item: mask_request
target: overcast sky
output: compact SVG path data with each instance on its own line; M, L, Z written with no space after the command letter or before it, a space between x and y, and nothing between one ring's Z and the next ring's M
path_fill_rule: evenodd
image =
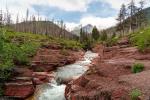
M14 21L16 19L14 18L17 14L18 12L20 17L25 17L27 8L30 10L30 12L29 10L30 15L37 15L38 12L44 18L62 20L67 24L67 28L71 29L74 27L79 25L80 24L87 25L85 24L90 24L95 25L99 28L106 28L112 26L116 24L116 19L115 21L119 9L122 4L123 3L127 4L131 1L129 0L0 0L0 8L5 10L7 5L10 12L13 16ZM147 6L149 2L149 6L150 4L150 0L146 0L147 2ZM137 4L140 0L135 0Z

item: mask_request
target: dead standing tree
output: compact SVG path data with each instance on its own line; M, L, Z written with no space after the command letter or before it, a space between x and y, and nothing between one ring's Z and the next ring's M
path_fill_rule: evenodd
M1 9L0 11L0 29L2 27L3 23L3 13Z

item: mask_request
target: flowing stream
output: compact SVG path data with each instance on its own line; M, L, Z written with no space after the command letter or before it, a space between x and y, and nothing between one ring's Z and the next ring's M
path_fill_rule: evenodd
M77 61L76 63L69 65L68 65L58 68L56 72L55 73L55 79L51 80L52 81L48 84L40 85L38 88L39 91L36 93L35 94L35 99L38 100L65 100L65 95L64 97L65 89L66 85L64 84L60 84L61 81L69 80L78 78L79 77L85 73L88 69L88 67L93 59L99 55L90 51L87 51L84 56L84 57L81 61Z

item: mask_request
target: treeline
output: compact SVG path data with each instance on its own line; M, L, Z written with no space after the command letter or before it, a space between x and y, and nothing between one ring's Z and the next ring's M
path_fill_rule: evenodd
M16 17L16 22L13 22L11 13L10 13L8 9L6 9L6 12L2 12L4 11L0 10L0 27L5 26L9 27L18 32L27 32L35 34L44 34L48 36L52 36L61 38L74 39L78 38L77 36L72 34L66 30L66 24L62 21L64 20L57 21L53 19L51 20L46 19L48 18L42 19L42 16L41 18L38 12L37 16L33 15L30 16L29 14L29 10L27 8L26 15L24 18L19 16L19 13Z
M148 21L147 18L146 13L144 9L145 2L146 1L142 0L138 3L139 6L136 5L134 1L135 0L130 0L132 1L128 4L127 5L123 4L122 5L119 12L117 20L119 21L118 25L116 26L116 30L123 34L128 33L134 32L136 30L146 26Z
M111 36L109 36L105 30L103 30L99 31L96 26L94 26L92 32L90 33L86 32L88 31L83 30L83 28L81 24L80 33L80 39L79 39L81 43L85 45L85 47L84 45L85 49L93 49L91 48L95 45L93 44L101 43L106 45L109 46L113 45L116 41L117 37L116 39L116 34L114 34Z

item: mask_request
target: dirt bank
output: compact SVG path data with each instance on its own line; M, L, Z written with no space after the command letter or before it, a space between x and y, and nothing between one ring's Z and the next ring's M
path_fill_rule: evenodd
M150 89L149 85L148 85L150 81L149 80L150 72L148 71L150 68L150 54L148 53L144 54L139 52L136 47L131 47L126 40L123 42L119 42L121 43L116 46L110 47L105 47L101 45L97 45L93 50L94 51L98 53L99 53L99 57L96 58L93 62L88 71L83 76L78 79L71 82L67 85L66 91L65 95L68 100L119 100L130 100L130 95L131 90L136 88L142 91L143 95L144 96L138 97L142 99L140 100L145 100L145 98L147 98L150 93L149 89ZM131 66L135 63L143 63L145 67L145 68L144 72L137 74L135 74L131 73Z

